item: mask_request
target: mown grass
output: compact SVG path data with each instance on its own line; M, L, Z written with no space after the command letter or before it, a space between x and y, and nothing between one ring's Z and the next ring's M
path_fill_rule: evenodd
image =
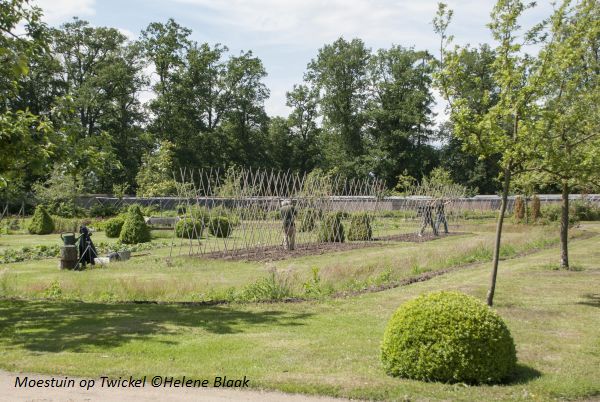
M252 289L271 285L264 280L275 275L276 282L285 284L286 289L271 286L274 294L300 298L322 298L338 292L360 290L368 287L389 284L428 272L470 263L490 260L493 235L486 225L470 225L459 228L468 234L447 237L424 243L388 242L380 246L292 259L268 263L214 260L187 256L167 258L172 252L175 257L180 249L161 248L140 253L127 262L115 263L106 268L90 269L82 272L58 271L56 259L0 265L0 296L36 298L48 297L48 288L60 286L62 299L109 302L140 300L179 301L264 300L269 294L260 290L260 297L253 293ZM521 252L544 247L557 241L556 233L543 227L523 228L509 226L504 240L503 257L513 257ZM315 283L315 270L318 277Z
M363 294L349 298L297 303L235 304L214 306L156 305L85 303L61 300L51 301L0 301L0 367L7 370L86 376L166 375L208 378L218 375L248 376L252 387L357 398L397 400L540 400L592 398L600 396L600 344L598 336L600 325L600 295L598 291L600 242L598 236L572 241L571 260L581 268L577 271L552 270L547 267L556 261L558 250L554 247L530 255L501 262L494 309L505 319L518 347L519 368L509 384L498 386L468 386L461 384L428 383L388 377L383 371L379 358L379 346L387 320L401 303L427 291L459 290L484 300L488 282L489 264L479 264L422 282L381 292ZM598 231L600 226L589 227Z

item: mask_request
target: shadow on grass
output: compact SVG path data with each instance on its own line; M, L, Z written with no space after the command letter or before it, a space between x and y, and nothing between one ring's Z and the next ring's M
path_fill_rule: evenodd
M517 366L512 376L510 377L505 385L525 384L526 383L536 379L542 376L541 372L533 368L517 362Z
M130 341L147 339L155 335L175 333L192 329L204 330L216 334L230 334L244 332L265 325L300 326L311 314L305 313L292 313L273 310L256 312L239 310L231 306L200 306L113 304L86 303L65 301L48 302L0 300L0 343L22 347L32 351L49 352L71 351L75 352L82 351L89 347L114 347Z
M577 302L577 304L590 306L595 307L600 307L600 294L598 294L588 293L581 296L586 300Z

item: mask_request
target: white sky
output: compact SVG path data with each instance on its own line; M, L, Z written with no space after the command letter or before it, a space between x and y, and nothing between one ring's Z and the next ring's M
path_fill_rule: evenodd
M164 22L171 16L180 24L193 30L192 38L198 42L221 43L228 46L232 53L250 49L262 60L269 75L264 81L272 93L265 106L269 115L287 115L288 110L285 104L285 93L295 84L301 82L307 63L316 56L318 49L342 36L347 39L360 38L372 49L389 47L393 44L430 50L437 57L438 39L433 32L431 22L437 9L437 1L427 0L37 0L37 4L44 9L46 22L56 27L76 15L97 26L111 26L134 38L152 21ZM455 13L450 30L458 42L475 44L492 41L486 27L494 1L486 0L453 0L447 2ZM546 17L551 11L550 1L542 0L536 8L526 13L522 22L525 27ZM438 105L436 111L441 111L444 105Z

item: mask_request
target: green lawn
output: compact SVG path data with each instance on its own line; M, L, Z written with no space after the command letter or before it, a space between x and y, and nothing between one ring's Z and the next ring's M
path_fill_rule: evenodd
M82 272L58 271L58 259L52 259L0 265L0 295L18 297L38 298L47 296L49 288L58 284L61 289L63 298L90 301L120 301L143 300L178 301L203 301L231 299L232 292L240 292L247 286L269 276L272 270L276 270L278 278L285 282L296 297L304 297L304 284L312 278L313 268L317 268L322 287L329 292L354 291L372 285L379 285L417 276L428 271L437 270L476 261L483 261L491 258L491 247L493 239L493 224L485 223L452 228L465 234L423 243L395 242L383 242L378 246L271 262L259 262L227 261L187 256L187 249L177 246L172 250L168 247L145 251L126 262L112 264L105 268L92 269ZM543 226L524 229L521 225L508 225L505 235L505 252L509 256L557 241L557 231ZM166 259L171 253L174 258Z
M461 290L483 300L488 284L489 264L478 264L412 285L340 299L331 299L315 302L202 306L81 303L70 301L0 301L0 365L3 369L86 376L167 374L176 376L207 377L223 374L230 376L248 375L252 387L373 399L483 400L530 399L535 400L591 398L600 396L600 286L600 235L571 241L571 258L578 271L554 270L559 255L556 247L502 262L500 267L495 308L506 321L515 339L518 351L519 369L511 383L503 386L472 386L429 383L392 378L385 375L379 361L379 346L387 320L399 304L424 292L443 289ZM384 259L395 247L383 247L364 257L377 260L379 252ZM346 258L359 260L359 256L350 252L337 255L340 265ZM320 260L312 261L287 261L282 264L310 265ZM458 242L459 238L446 238L432 243ZM588 231L600 232L600 226L587 224ZM326 256L321 260L326 264L337 256ZM159 267L150 269L159 273Z

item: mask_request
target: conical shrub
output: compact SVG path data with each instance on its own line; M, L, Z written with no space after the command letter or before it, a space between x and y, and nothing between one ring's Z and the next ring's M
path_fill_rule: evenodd
M300 232L309 232L313 230L316 226L317 212L316 210L309 208L303 211L299 214L299 218L300 222L299 229Z
M350 223L350 227L348 231L348 240L353 241L367 241L372 239L372 235L371 218L365 213L360 213L352 216Z
M42 204L36 207L33 217L28 227L29 233L41 235L50 234L54 231L55 227L54 222L52 218L49 214L46 209Z
M524 219L525 215L525 207L523 198L521 196L517 196L515 199L514 206L514 218L516 222L520 222Z
M145 221L139 206L137 205L133 205L129 207L119 238L123 244L134 244L148 242L151 240L151 235L150 230Z
M342 214L338 212L328 214L323 220L319 229L319 241L324 242L345 242L345 236L344 227L341 221Z
M532 218L535 222L541 218L541 203L539 197L535 194L532 198L532 210L531 208L532 214Z

